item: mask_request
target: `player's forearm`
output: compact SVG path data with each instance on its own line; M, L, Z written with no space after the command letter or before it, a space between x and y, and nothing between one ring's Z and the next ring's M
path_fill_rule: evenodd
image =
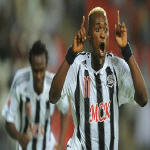
M148 100L148 96L146 88L145 82L139 67L133 55L129 58L128 64L130 68L131 72L131 73L133 80L135 91L135 99L137 103L141 106L145 106L146 105Z
M60 67L58 71L54 77L53 81L52 82L51 88L49 94L49 98L51 103L56 103L59 99L61 95L62 90L66 76L70 66L69 65L66 60L66 58Z
M20 137L21 137L21 133L17 131L17 130L14 124L9 122L6 122L5 126L8 133L12 138L18 141L19 141Z
M62 113L61 116L61 130L58 144L59 144L62 149L63 149L63 145L66 131L67 127L69 114L68 113L64 115Z

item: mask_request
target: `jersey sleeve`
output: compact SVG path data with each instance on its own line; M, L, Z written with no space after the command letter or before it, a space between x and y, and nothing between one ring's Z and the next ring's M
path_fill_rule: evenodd
M15 121L16 114L18 113L19 103L17 93L17 89L15 85L16 82L15 81L17 80L15 76L11 86L8 100L7 102L4 106L2 110L2 115L6 121L14 123Z
M73 91L75 90L76 86L77 75L79 67L78 63L74 62L70 67L67 73L67 74L64 84L63 89L61 95L63 97L67 95L70 95L68 96L72 97L74 92Z
M134 95L135 95L135 91L132 78L129 66L128 65L123 59L119 58L116 59L118 59L117 62L116 69L118 73L117 72L118 76L118 84L119 90L118 94L119 102L119 106L126 103L131 103L135 104Z
M56 105L58 109L62 114L66 114L69 110L69 105L68 96L67 95L65 96L59 100L56 104Z

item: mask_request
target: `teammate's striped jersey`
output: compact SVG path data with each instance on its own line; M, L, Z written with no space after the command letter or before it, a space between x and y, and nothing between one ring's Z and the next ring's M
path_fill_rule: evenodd
M11 87L8 104L4 106L2 113L5 119L9 122L15 123L15 124L17 128L20 132L25 133L27 132L32 138L32 140L28 143L27 148L26 150L52 150L56 143L55 139L51 131L50 123L51 121L51 117L53 113L55 105L49 103L49 91L53 77L54 76L52 73L46 72L44 81L44 85L43 92L39 95L36 94L33 87L33 80L31 68L26 68L18 71L15 76ZM61 100L56 104L58 108L63 114L67 113L69 106L68 100L66 97L62 100ZM22 150L22 149L17 142L17 150Z
M135 93L132 79L129 67L126 62L122 59L110 53L106 53L104 65L100 70L96 72L91 66L91 54L82 52L76 58L73 64L71 65L67 74L62 93L62 97L66 90L71 97L71 108L75 127L74 134L72 138L67 145L67 149L71 149L80 150L80 149L87 150L118 150L118 135L119 105L130 102L134 102L134 93Z

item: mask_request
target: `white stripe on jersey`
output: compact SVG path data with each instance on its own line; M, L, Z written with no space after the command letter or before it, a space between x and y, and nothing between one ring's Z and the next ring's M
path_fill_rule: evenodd
M29 143L26 150L52 150L54 145L56 144L56 142L51 131L50 120L51 122L51 117L54 111L55 105L49 103L49 91L54 74L47 72L46 72L44 81L44 85L43 92L39 95L36 94L33 88L33 80L31 68L26 68L18 71L15 76L12 84L9 97L10 101L10 105L8 107L4 106L3 113L2 111L3 116L8 122L12 122L15 123L17 129L22 132L27 132L32 136L33 140L29 142ZM58 100L60 101L56 104L58 108L63 114L67 113L68 109L69 109L69 105L67 97L63 97L65 98L62 100ZM37 130L38 132L35 131Z
M71 97L71 106L75 128L74 133L74 137L77 136L84 150L118 150L118 122L119 118L118 109L121 104L134 101L134 88L132 79L130 71L128 66L123 59L117 57L112 54L108 53L106 54L105 59L104 66L98 71L93 70L91 66L91 53L80 53L76 58L74 62L70 67L66 78L63 90L62 95L68 92ZM75 141L75 145L77 140L72 140Z

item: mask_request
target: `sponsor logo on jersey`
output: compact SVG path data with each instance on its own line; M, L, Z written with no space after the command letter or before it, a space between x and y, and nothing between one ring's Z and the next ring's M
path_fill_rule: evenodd
M98 104L97 102L96 105L92 104L90 106L90 116L89 121L90 123L95 122L102 122L108 119L110 119L110 106L111 102L109 99L109 102L103 102Z

